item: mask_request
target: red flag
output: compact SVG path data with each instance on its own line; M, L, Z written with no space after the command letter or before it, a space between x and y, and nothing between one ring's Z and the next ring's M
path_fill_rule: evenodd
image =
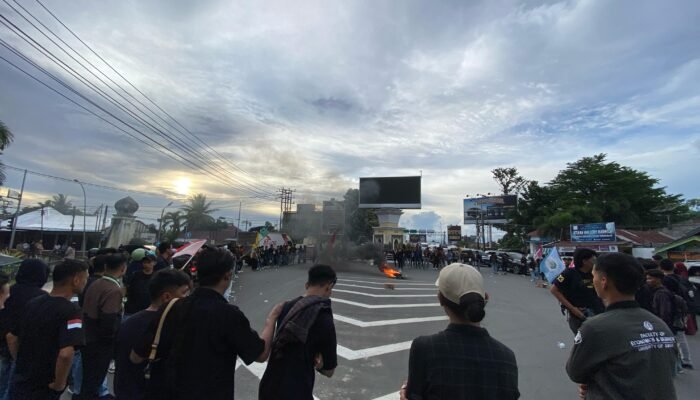
M543 250L541 242L539 246L539 247L535 255L535 260L544 258L543 257Z

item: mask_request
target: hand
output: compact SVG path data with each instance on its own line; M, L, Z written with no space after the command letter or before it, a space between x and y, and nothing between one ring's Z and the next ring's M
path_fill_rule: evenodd
M319 353L315 355L314 360L314 366L316 370L322 370L323 368L324 363L323 362L323 358L322 354Z
M66 388L66 384L64 383L63 385L59 385L55 382L52 382L48 385L49 389L50 389L56 392L63 392L65 389Z
M580 384L579 387L579 395L580 399L585 399L587 392L587 385L585 384Z
M400 391L400 400L407 400L407 381L405 381L402 385Z

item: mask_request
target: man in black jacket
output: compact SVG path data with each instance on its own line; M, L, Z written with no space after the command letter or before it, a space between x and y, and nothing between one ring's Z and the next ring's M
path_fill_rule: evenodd
M16 276L16 283L10 288L10 298L6 301L4 309L0 311L0 399L5 397L9 386L10 376L14 361L10 355L5 338L8 332L16 327L24 313L24 308L29 301L39 296L48 294L41 288L46 284L49 273L49 269L47 265L39 259L25 259L21 263Z
M330 298L336 279L336 274L329 265L315 265L309 270L305 294L284 304L276 323L276 333L272 346L271 356L259 387L259 400L273 400L283 398L289 400L309 400L313 398L312 393L315 381L315 372L331 378L337 365L337 343Z

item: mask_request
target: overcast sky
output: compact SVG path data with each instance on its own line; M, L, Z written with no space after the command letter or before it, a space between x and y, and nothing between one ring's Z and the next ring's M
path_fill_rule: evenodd
M700 2L696 1L391 1L43 1L48 8L133 84L197 136L248 174L226 167L240 186L225 185L136 141L60 97L0 60L0 118L14 131L15 141L0 158L5 164L73 179L157 193L161 196L131 195L142 204L141 217L156 218L165 204L188 193L205 192L223 215L238 218L238 201L243 201L243 219L278 221L279 203L250 198L255 184L256 196L283 186L296 189L295 202L318 202L332 196L339 198L363 176L423 175L423 211L405 214L401 224L408 228L432 228L460 222L464 195L498 191L489 171L495 167L516 166L526 178L546 182L573 160L603 152L624 165L649 172L671 191L692 198L700 197L700 39ZM139 96L85 48L34 1L22 1L24 7L110 77ZM82 205L82 193L76 184L28 176L28 199L33 202L62 191ZM101 104L99 98L1 25L0 37ZM102 88L105 88L2 2L0 13ZM127 194L88 186L88 207L110 204ZM0 46L0 55L34 74L39 73ZM22 174L8 169L6 187L19 188Z

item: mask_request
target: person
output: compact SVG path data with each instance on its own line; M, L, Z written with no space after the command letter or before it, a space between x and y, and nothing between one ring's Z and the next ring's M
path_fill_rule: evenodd
M67 247L65 252L64 254L64 258L67 259L75 259L76 253L75 251L76 243L73 242L72 244Z
M112 358L115 338L121 322L123 293L120 279L126 271L126 258L120 253L105 256L105 274L86 290L83 306L85 325L86 345L81 351L83 367L83 376L80 394L73 399L92 399L98 396L98 390L105 378Z
M159 308L174 298L183 298L188 294L190 287L190 279L188 275L181 271L173 269L165 269L152 274L152 278L148 282L148 291L150 299L149 307L132 315L129 319L123 322L116 339L115 352L115 362L116 368L114 378L114 390L116 399L137 400L146 400L146 381L144 377L144 364L132 364L129 358L132 349L138 345L143 339L158 313Z
M159 244L157 249L158 251L157 263L154 269L156 271L170 267L172 263L172 258L173 254L171 242L164 241Z
M39 296L48 295L42 288L46 283L49 275L49 267L42 261L38 259L24 259L18 269L14 285L6 292L9 296L4 308L0 313L0 399L6 400L12 373L15 364L11 355L5 338L10 331L15 328L25 313L25 307L31 300Z
M309 268L305 294L284 304L276 323L277 328L268 364L259 386L259 400L290 399L308 400L313 399L313 390L316 371L327 377L332 377L337 364L337 343L330 298L334 286L337 280L335 271L328 265L318 264Z
M635 295L635 299L640 306L645 309L652 312L652 301L653 297L652 290L646 282L638 289ZM658 265L652 260L639 260L645 272L652 270L658 270Z
M518 387L518 369L514 353L506 346L492 337L480 324L486 315L485 308L489 297L484 289L482 274L472 266L454 263L444 268L440 272L436 285L438 289L438 299L450 322L446 330L433 335L417 337L412 343L409 356L409 367L408 380L401 389L400 396L402 400L435 399L465 400L470 399L497 399L501 400L518 399L520 395Z
M671 293L681 296L685 300L688 296L683 289L684 286L681 277L675 273L675 265L671 260L667 259L660 260L660 268L664 275L663 284ZM692 369L694 368L692 362L689 347L685 333L685 329L677 329L674 333L679 348L681 364L683 368Z
M125 283L138 271L143 269L142 261L147 254L147 250L143 248L134 249L130 255L130 262L128 265L123 279ZM155 259L155 253L154 256Z
M233 256L223 249L205 246L197 256L198 275L199 285L190 296L173 304L164 319L156 356L161 361L152 366L148 389L149 398L156 399L183 400L187 399L230 400L234 398L234 380L237 356L246 364L266 361L269 356L275 321L279 315L282 305L276 305L269 314L261 336L251 329L249 321L237 307L229 303L223 295L230 285L233 275ZM135 363L144 362L149 355L158 325L165 309L163 306L146 334L144 341L133 349L129 359Z
M498 257L495 252L492 252L490 255L489 260L492 268L492 272L494 275L498 274Z
M697 332L697 325L696 314L700 312L700 299L698 298L700 294L695 287L689 280L689 272L686 266L683 262L677 262L674 264L676 273L680 278L681 282L685 284L689 292L688 291L689 298L687 298L689 311L688 313L686 335L695 335Z
M36 258L37 257L41 257L44 250L43 244L43 240L39 240L35 242L34 242L32 246L32 257Z
M126 302L124 306L124 319L128 318L132 315L149 307L151 301L149 293L149 281L152 277L154 273L154 268L156 264L156 257L154 253L149 252L145 252L139 262L143 269L133 272L130 278L124 277L124 283L126 287Z
M16 360L16 369L12 379L9 396L14 400L32 399L30 400L59 399L66 387L75 348L84 344L85 340L82 325L81 310L70 300L84 289L88 276L86 263L75 260L65 260L54 267L53 275L53 287L49 295L36 297L25 306L23 315L20 321L7 336L10 350Z
M589 249L582 248L575 250L573 260L574 268L566 268L554 281L550 291L555 298L559 301L566 311L569 327L573 334L577 333L582 323L587 318L600 313L604 311L604 307L601 301L596 294L593 284L593 277L591 272L596 261L597 253Z
M673 379L675 359L675 339L664 321L639 306L635 301L635 293L644 281L644 272L640 263L630 255L622 253L609 253L599 256L592 272L595 291L607 307L605 312L586 320L578 332L566 366L567 373L572 381L579 384L580 398L597 399L674 400L676 395Z
M0 271L0 311L2 311L5 307L6 302L10 296L10 284L9 286L10 279L9 275L4 272Z
M669 291L663 284L664 275L662 271L655 269L646 271L646 283L650 289L651 299L651 312L665 322L670 330L674 330L673 326L674 300L674 294Z

